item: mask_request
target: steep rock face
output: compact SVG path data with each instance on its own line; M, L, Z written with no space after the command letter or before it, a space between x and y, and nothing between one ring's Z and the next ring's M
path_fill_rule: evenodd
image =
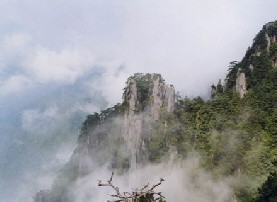
M124 101L127 106L124 113L123 136L127 146L127 150L131 151L131 158L130 163L131 169L136 169L147 155L147 147L146 145L149 140L151 132L151 123L152 123L160 119L160 115L163 111L168 112L173 112L174 108L175 94L174 86L165 84L160 74L135 74L135 76L128 79L127 83L127 87L124 94Z
M243 98L247 91L246 88L246 80L245 73L241 72L240 68L237 75L236 84L236 92L239 94L240 98Z
M126 146L127 150L131 151L131 157L130 162L131 168L135 168L136 167L138 162L139 154L138 154L143 145L142 146L143 142L141 135L142 135L142 126L143 118L142 113L138 113L138 108L140 104L137 97L137 89L136 82L134 79L130 79L127 84L129 87L127 94L128 93L130 94L129 99L124 101L128 103L128 107L125 110L124 115L123 132L123 136L126 143Z
M70 159L54 182L51 192L38 192L35 197L35 202L43 202L51 198L56 202L71 201L68 197L68 188L78 179L91 173L96 169L107 164L109 168L122 170L127 169L135 169L141 166L148 157L148 145L155 122L159 120L161 113L168 112L173 112L175 99L175 91L173 86L165 83L160 74L136 74L129 78L123 96L123 103L94 114L88 116L82 127L78 142L78 145Z
M276 22L270 22L266 24L265 27L266 32L265 33L265 38L267 42L267 44L266 48L269 53L270 49L271 45L275 43L276 41L276 32L275 34L276 29L275 31Z
M108 159L112 161L118 161L110 158L113 156L111 149L107 152L100 152L105 150L109 141L114 138L121 139L123 140L124 153L127 155L122 158L129 158L129 166L131 169L135 169L140 166L145 159L147 159L147 143L151 136L152 124L159 120L161 112L173 112L174 109L175 93L174 87L165 83L160 74L141 74L137 73L129 78L123 96L123 104L115 108L111 108L103 112L99 115L96 114L92 116L93 122L88 124L90 126L81 132L80 141L78 147L72 156L77 156L78 162L78 173L89 174L87 173L92 172L93 168L103 164L103 155L105 155L105 159Z

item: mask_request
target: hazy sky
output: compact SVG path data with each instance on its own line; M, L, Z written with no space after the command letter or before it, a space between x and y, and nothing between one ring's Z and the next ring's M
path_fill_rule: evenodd
M92 0L49 0L45 1L29 0L0 0L0 44L1 48L0 73L0 95L7 94L29 89L34 86L47 83L68 85L73 83L81 77L95 70L96 66L100 66L107 75L98 87L109 91L112 95L106 97L113 102L120 101L121 95L121 89L127 76L136 72L160 72L168 82L173 84L186 95L205 95L211 83L220 78L224 77L230 61L235 60L240 60L256 34L266 22L275 20L277 2L273 0L262 1L258 0L241 1L237 0L212 0L208 1L200 0L186 1L144 0L119 0L115 1L107 0L96 1ZM121 78L113 80L116 74L120 74ZM110 81L104 81L109 77Z
M128 76L137 72L161 73L166 81L174 85L176 89L186 96L209 96L211 83L217 83L218 79L224 79L230 61L241 60L246 50L251 44L253 39L264 24L277 19L277 0L271 0L133 0L11 0L0 0L0 169L6 168L12 176L25 174L16 163L9 167L9 163L18 161L17 154L24 153L20 149L28 147L29 139L50 135L48 130L56 132L64 122L72 121L73 114L88 114L121 101L123 87ZM63 158L62 164L69 158Z

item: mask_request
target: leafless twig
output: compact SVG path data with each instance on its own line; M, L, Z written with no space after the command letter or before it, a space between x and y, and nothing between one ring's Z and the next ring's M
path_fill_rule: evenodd
M120 192L119 188L112 183L114 173L113 172L110 178L107 182L108 183L102 183L102 181L100 179L98 182L98 186L106 186L111 187L115 190L116 194L109 195L114 198L116 199L112 201L108 200L108 202L136 202L140 199L145 199L145 200L150 202L155 201L159 201L160 199L164 199L164 196L159 192L154 191L155 188L161 185L163 181L166 181L164 179L160 178L160 181L156 184L154 184L150 189L149 187L149 183L140 189L137 189L131 192Z

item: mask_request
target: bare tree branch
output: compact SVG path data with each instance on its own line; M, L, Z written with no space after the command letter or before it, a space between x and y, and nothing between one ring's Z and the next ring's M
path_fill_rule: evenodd
M162 178L160 178L160 181L156 184L154 184L150 189L149 187L149 183L140 189L137 189L131 192L120 192L119 188L112 183L112 182L114 174L113 172L110 178L107 182L108 183L102 183L102 181L100 180L98 180L98 186L107 186L112 188L116 193L116 194L109 195L114 198L116 199L112 201L108 200L108 202L137 202L141 199L143 199L150 202L157 201L164 199L164 196L159 192L154 191L155 188L161 185L163 181L166 181Z

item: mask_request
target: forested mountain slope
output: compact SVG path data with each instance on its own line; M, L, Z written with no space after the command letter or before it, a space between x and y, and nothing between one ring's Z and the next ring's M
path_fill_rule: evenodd
M174 87L165 83L160 74L136 74L128 79L123 95L123 102L105 110L88 116L82 127L77 148L71 158L54 182L52 190L48 192L39 192L35 198L36 202L45 200L52 201L71 201L70 197L71 187L78 178L88 175L107 163L109 169L122 174L134 169L138 169L149 163L158 163L162 161L163 157L174 151L180 159L185 159L191 152L198 152L201 157L201 166L212 174L215 179L231 176L237 179L233 184L234 197L229 200L248 201L276 201L276 165L277 149L276 145L277 137L277 108L276 104L277 98L277 21L266 24L254 39L253 44L246 52L245 57L239 62L234 61L230 63L229 71L223 84L219 81L216 85L212 85L211 94L211 99L207 101L200 97L192 98L183 98L175 95Z

